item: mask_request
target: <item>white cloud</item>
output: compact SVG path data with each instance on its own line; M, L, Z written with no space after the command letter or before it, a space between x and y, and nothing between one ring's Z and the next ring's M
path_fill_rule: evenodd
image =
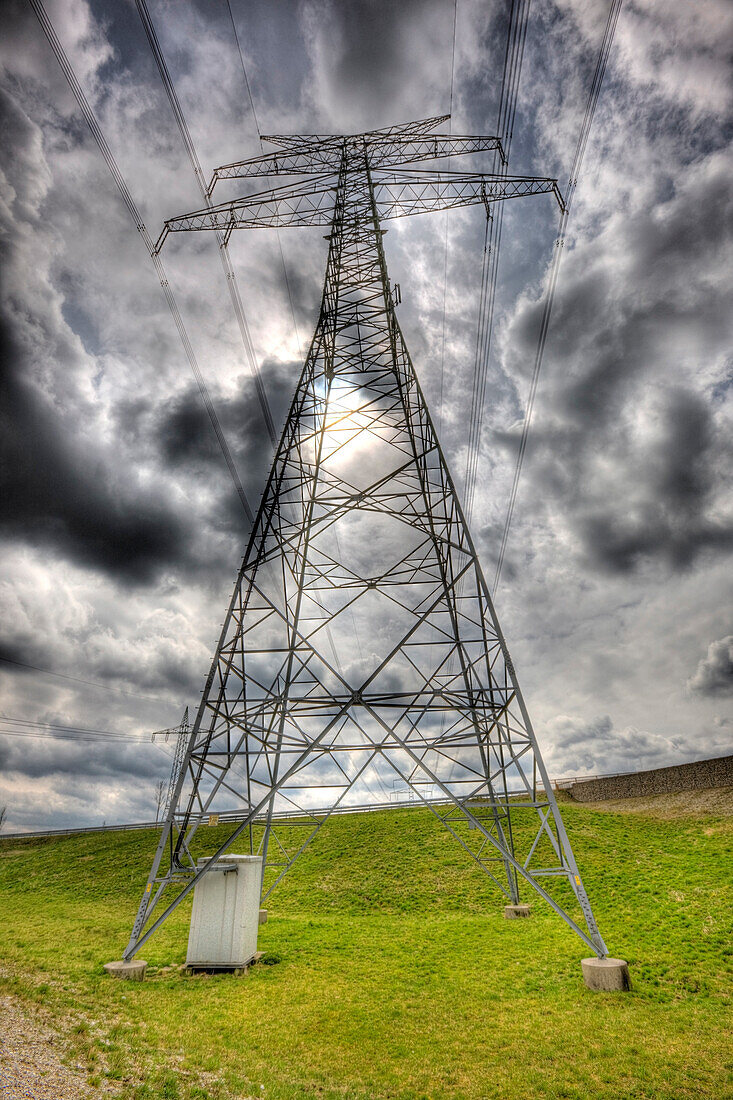
M708 648L706 657L700 661L694 674L687 682L688 690L693 693L698 693L705 696L723 696L733 694L733 635L729 635L716 641L711 642Z
M549 720L545 725L541 742L543 747L547 744L546 762L553 778L569 777L573 775L598 775L639 771L681 763L691 758L689 747L669 738L631 726L617 730L608 714L591 720L560 714ZM707 755L704 750L693 753L696 758Z

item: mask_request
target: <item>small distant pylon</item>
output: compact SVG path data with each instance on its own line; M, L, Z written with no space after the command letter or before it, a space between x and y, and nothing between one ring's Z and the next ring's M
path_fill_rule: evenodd
M606 955L452 478L397 320L383 246L383 220L430 211L499 201L550 192L562 203L554 179L467 172L428 172L404 166L488 150L504 158L498 138L434 133L444 117L357 135L273 137L276 153L216 169L209 193L220 180L295 173L305 180L168 220L158 248L172 231L213 230L227 238L236 227L328 225L329 251L320 313L173 788L161 837L126 951L128 960L241 836L265 856L264 899L334 812L369 802L368 776L401 784L438 819L509 901L507 915L524 915L520 886L542 897L600 959ZM213 817L230 831L213 855L196 864L191 851L198 827ZM179 889L156 920L152 916L164 890ZM282 826L295 818L299 840L288 839Z
M178 779L181 773L185 756L190 731L189 716L189 709L186 705L182 719L177 727L154 731L151 736L152 741L161 738L167 743L171 737L175 737L174 754L165 800L162 807L161 816L164 820L168 818L172 808Z

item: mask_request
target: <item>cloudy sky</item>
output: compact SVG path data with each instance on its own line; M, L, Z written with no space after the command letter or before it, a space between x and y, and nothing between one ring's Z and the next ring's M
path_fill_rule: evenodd
M733 146L731 140L733 8L723 0L671 5L664 0L625 0L569 226L533 422L497 607L551 773L556 776L650 767L726 753L733 739L733 582L731 276ZM176 724L185 705L196 705L246 540L247 526L151 263L32 10L24 0L9 0L2 14L0 396L0 714L0 797L10 829L150 819L156 782L170 769L170 747L150 743L149 731ZM149 7L204 170L261 152L257 132L354 132L446 112L451 101L454 5L448 0L231 0L258 119L252 113L226 0L150 0ZM166 218L201 205L199 193L134 4L128 0L53 0L49 14L153 238ZM390 224L385 243L390 273L403 289L399 316L459 485L463 484L483 238L483 213L476 209L447 215L447 278L444 284L446 221L441 213ZM487 573L493 575L522 423L558 212L548 196L507 204L473 525ZM514 127L511 170L567 180L608 9L607 0L533 0ZM185 235L165 249L166 268L249 498L257 504L272 455L213 238ZM322 229L236 233L230 248L259 365L279 429L317 315L326 250ZM507 23L507 0L457 0L452 132L495 133ZM70 726L129 738L71 740L42 726Z

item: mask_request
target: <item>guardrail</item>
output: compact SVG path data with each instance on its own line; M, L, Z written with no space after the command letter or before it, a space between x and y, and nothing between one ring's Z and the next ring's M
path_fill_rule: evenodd
M638 773L632 772L624 773L607 773L577 776L566 778L556 779L552 781L554 790L562 790L570 788L577 783L600 779L613 778Z
M83 826L22 832L4 833L0 836L0 840L18 840L45 837L75 835L75 834L114 831L124 831L141 830L159 827L160 823L132 823L95 826Z
M453 799L443 798L431 798L424 800L415 798L408 800L383 802L354 806L340 806L330 811L328 807L305 810L279 811L273 814L273 819L283 824L323 817L330 813L331 816L350 813L362 813L388 809L412 808L423 805L427 802L431 805L449 805L453 803ZM98 826L85 826L7 833L0 836L0 840L16 840L117 831L129 831L162 828L162 821L104 825ZM217 824L235 823L244 819L246 814L234 811L216 814ZM526 792L516 791L507 793L509 798L523 798ZM263 814L254 819L254 824L264 824L267 817ZM199 819L201 824L207 825L208 814Z
M7 833L0 836L0 840L17 840L112 831L129 831L161 828L162 822L148 822L74 827ZM340 806L330 811L331 815L368 812L387 809L408 808L426 804L420 798L407 800L382 802L356 806ZM551 780L554 791L571 789L575 784L594 780L625 777L645 773L621 772L582 775ZM305 819L322 817L329 813L328 807L308 810L280 811L272 816L281 823L301 822ZM218 815L218 824L234 823L243 820L245 814L234 812L225 812ZM424 800L432 805L448 805L454 800L443 798L432 798ZM508 798L524 798L526 791L508 792ZM256 824L263 824L266 818L262 815L254 820ZM206 815L200 820L206 824Z
M0 840L16 840L115 831L129 831L161 828L163 822L146 822L92 826L83 826L22 832L7 833L0 836ZM415 800L408 801L383 802L366 805L337 807L331 814L371 812L377 810L407 808L420 804ZM280 811L273 814L273 819L283 823L289 820L300 820L322 817L329 813L329 808L317 808L312 810ZM212 816L217 818L217 824L235 823L244 819L246 814L234 812L223 812ZM254 819L254 824L265 824L266 815L261 815ZM450 803L450 799L430 799L431 804ZM200 819L202 824L207 824L208 814Z

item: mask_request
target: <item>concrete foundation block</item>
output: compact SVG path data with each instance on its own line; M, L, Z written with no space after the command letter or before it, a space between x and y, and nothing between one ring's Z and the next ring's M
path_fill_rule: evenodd
M259 908L259 917L258 921L259 925L263 925L267 923L268 917L268 909Z
M529 918L531 914L531 907L527 904L517 904L515 905L507 905L504 909L504 919L510 919Z
M582 970L585 983L589 990L603 992L622 992L631 990L631 985L628 964L623 960L612 958L604 958L590 957L582 960Z
M111 962L104 965L105 972L115 977L128 980L139 981L143 981L147 965L147 961L134 959L129 961L120 960Z

